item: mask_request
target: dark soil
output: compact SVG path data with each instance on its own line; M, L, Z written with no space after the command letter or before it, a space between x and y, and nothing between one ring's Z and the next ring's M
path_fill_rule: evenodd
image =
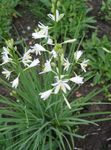
M86 126L80 126L80 134L83 135L87 135L85 139L81 140L81 139L76 140L76 144L77 150L111 150L111 121L105 121L107 122L103 122L99 123L99 126L94 126L90 125ZM37 25L37 21L38 22L33 16L26 8L20 6L16 9L21 13L21 17L14 18L13 21L13 27L12 34L16 41L17 40L21 38L24 38L26 42L30 45L31 45L33 41L31 39L31 33L33 32ZM105 21L101 19L100 9L102 0L89 0L88 5L91 9L92 7L91 15L94 16L97 21L96 25L98 32L98 36L100 37L104 35L107 35L111 40L111 25L109 22L105 22ZM111 110L111 106L107 105L100 106L94 105L84 109L86 112L103 111L109 111ZM76 93L76 96L79 97L79 96L87 94L89 91L93 89L90 85L91 84L87 84ZM7 92L4 88L0 86L0 94L5 95L7 94ZM104 93L103 93L96 97L96 100L100 100L100 99L104 100ZM101 116L104 117L111 117L110 115L108 116Z
M34 32L35 28L37 28L38 21L34 17L30 11L27 10L29 9L25 6L20 6L22 5L18 6L17 6L16 10L20 13L21 16L20 17L18 16L17 18L13 18L12 26L13 26L11 33L12 33L13 38L17 41L21 40L21 39L29 45L32 45L32 33Z
M76 146L78 149L79 150L111 150L111 121L106 121L102 122L99 122L97 126L95 125L84 125L80 126L80 134L82 135L86 135L86 138L84 139L77 139L76 142ZM111 105L93 105L86 107L84 110L85 113L90 112L88 113L95 112L99 112L110 111L111 109ZM82 96L84 96L88 94L88 92L90 92L94 90L96 88L98 90L102 88L102 86L96 86L98 85L92 87L90 83L88 83L86 84L80 88L78 92L76 93L77 97ZM104 95L104 91L93 98L93 101L97 102L100 101L105 101L106 97ZM100 115L100 116L92 118L93 119L107 118L111 118L111 115Z
M91 16L94 16L96 20L96 27L98 32L98 36L101 37L104 35L106 35L110 38L108 39L111 39L111 22L106 21L108 22L106 22L102 17L103 16L106 14L101 13L100 8L101 10L102 1L104 0L89 0L88 5L92 10L91 12Z

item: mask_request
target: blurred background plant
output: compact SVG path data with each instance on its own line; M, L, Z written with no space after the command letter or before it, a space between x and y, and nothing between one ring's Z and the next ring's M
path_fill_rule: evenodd
M52 14L54 14L56 9L59 10L60 13L64 13L64 17L63 19L58 26L55 26L53 30L56 32L56 35L59 40L64 38L67 37L73 38L82 37L83 32L84 32L89 28L94 28L94 26L93 26L95 22L94 17L91 17L88 15L91 9L88 8L87 4L87 0L78 0L80 1L74 0L70 0L70 2L65 0L41 0L35 1L37 0L31 0L33 1L28 0L27 3L27 7L28 5L29 9L37 19L40 19L44 21L45 22L47 21L47 17L44 17L44 14L48 14L48 13L52 12ZM52 23L53 25L53 22Z
M101 83L103 84L111 79L111 68L110 70L111 64L111 44L107 37L108 36L104 36L101 38L98 37L96 31L94 34L93 32L91 39L88 39L84 41L82 45L84 50L85 50L86 55L90 61L91 70L91 74L95 76L94 77L93 80L94 84Z
M104 0L106 1L103 0L102 2L101 11L104 15L100 16L103 17L101 18L107 21L111 21L111 0Z
M12 19L14 17L17 17L18 13L19 12L16 12L15 8L20 1L21 0L1 0L0 3L0 44L2 44L3 40L1 39L8 38L10 34L9 30L10 32Z

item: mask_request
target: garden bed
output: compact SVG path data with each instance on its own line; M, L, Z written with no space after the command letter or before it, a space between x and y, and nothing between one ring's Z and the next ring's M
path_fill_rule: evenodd
M81 135L87 135L85 139L76 139L75 144L77 150L111 150L111 121L98 122L99 126L89 125L81 125L79 126L80 130L81 131L79 131ZM28 45L32 45L33 43L33 41L31 37L31 33L35 31L34 30L36 27L38 23L38 20L33 15L27 8L27 7L19 5L16 9L19 13L20 11L21 16L16 18L13 18L12 25L13 28L12 28L11 32L12 36L15 40L16 41L20 42L19 40L23 38L24 38L24 40ZM98 37L101 37L106 34L111 41L111 30L110 25L111 27L111 22L109 21L107 22L103 19L101 19L101 16L105 15L99 12L102 4L102 0L89 0L88 5L93 10L88 14L95 17L96 18L96 22L94 26L98 29L97 34L98 32ZM104 85L102 83L94 85L92 82L92 80L91 80L87 82L81 87L80 87L76 93L77 94L72 95L71 98L79 97L84 96L84 97L91 91L96 88L98 90L102 89ZM107 105L103 104L105 105L93 105L85 107L83 111L86 112L91 112L110 111L111 109L111 105ZM107 99L104 90L100 94L94 97L94 101L104 101L108 102L104 99ZM1 86L0 87L0 94L7 96L7 90ZM93 33L95 29L89 29L87 32L86 38L87 37L91 37L91 33ZM111 115L103 115L98 117L102 118L110 118L111 116ZM93 118L96 119L97 117ZM110 88L109 91L111 91Z

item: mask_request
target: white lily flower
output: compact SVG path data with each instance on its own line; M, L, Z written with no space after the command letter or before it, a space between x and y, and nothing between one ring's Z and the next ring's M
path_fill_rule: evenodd
M25 66L29 66L29 62L30 64L32 62L31 58L32 60L31 54L30 56L31 50L27 50L29 51L25 52L23 56L21 61L24 65Z
M75 75L77 76L70 78L70 82L71 81L77 84L83 84L84 82L83 81L83 77Z
M7 54L8 56L9 52L8 48L4 47L3 46L3 50L2 54Z
M74 57L76 61L78 61L82 55L83 53L83 51L79 50L80 51L76 51L74 54Z
M36 39L45 38L44 32L42 31L38 31L40 32L36 32L32 33L32 38Z
M2 74L4 74L7 80L8 79L9 80L11 73L10 71L5 68L2 69L5 71L2 71Z
M32 36L34 39L47 38L48 36L48 26L46 26L41 23L39 23L38 26L41 30L37 32L37 31L33 33L32 32Z
M68 71L68 70L70 66L70 64L68 58L66 60L64 57L64 64L63 62L64 70Z
M55 50L54 49L50 52L54 58L57 58L57 54Z
M32 48L32 53L36 53L36 55L41 55L41 51L42 52L47 50L42 46L40 44L36 44L30 48Z
M53 41L50 37L49 39L48 37L47 44L52 45L53 45Z
M83 71L86 72L86 68L88 64L89 60L85 60L81 63L80 64L80 65Z
M46 91L39 94L41 97L41 99L46 100L52 93L52 89L47 91Z
M3 62L2 65L7 63L13 60L10 58L9 57L9 52L8 48L4 47L3 46L2 58Z
M38 65L40 63L39 59L36 59L32 61L28 68L34 67Z
M76 41L76 39L70 39L68 40L67 40L60 44L72 43Z
M12 83L12 87L16 89L18 87L19 81L19 77L15 78L11 83Z
M46 60L46 62L44 66L45 66L43 71L38 74L41 74L52 71L51 65L50 61L52 60Z
M64 14L59 14L59 12L60 11L56 10L56 14L55 15L49 14L48 13L48 17L50 17L53 21L57 22L61 20L63 18Z
M46 26L40 22L39 21L38 27L45 32L44 33L44 34L47 39L48 36L48 26Z
M55 83L51 85L54 86L54 93L57 94L61 89L65 94L66 92L66 90L71 90L70 86L67 84L68 80L59 80Z
M3 62L2 65L12 61L11 57L10 59L7 53L2 53L2 58Z

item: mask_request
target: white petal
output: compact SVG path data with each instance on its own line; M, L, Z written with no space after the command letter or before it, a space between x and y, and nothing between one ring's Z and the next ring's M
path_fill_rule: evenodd
M58 22L59 21L63 18L64 14L59 14L59 12L60 11L56 10L56 14L55 15L49 14L48 13L48 17L49 17L54 21Z
M57 85L55 88L55 89L54 93L57 94L58 93L60 89L60 85Z
M52 89L47 91L46 91L39 94L41 97L41 99L46 100L52 93Z
M85 72L86 72L86 68L88 64L89 60L84 60L81 64L80 62L81 69Z
M65 85L61 85L61 90L65 93L66 93L66 89Z
M51 14L48 14L48 18L49 16L54 22L55 20L55 16Z
M52 71L52 70L50 62L52 60L46 60L46 62L44 66L45 66L43 71L38 74L40 74Z
M17 88L19 83L19 77L15 78L11 83L12 83L12 87L15 88Z
M83 84L84 82L83 81L83 77L77 76L73 77L69 80L76 83L77 84Z
M75 39L70 39L65 41L61 44L72 43L76 41L76 39Z
M47 44L52 45L53 45L53 40L50 38L48 38Z
M39 59L34 59L36 60L33 60L31 64L29 66L30 68L33 67L37 66L39 63L40 62Z
M42 51L46 51L46 50L43 46L39 44L35 44L35 45L30 48L32 48L32 52L35 52L37 56L39 54L40 56Z
M83 51L79 50L80 51L76 51L74 54L74 57L76 61L78 61L82 55L83 53Z
M66 60L64 57L64 64L63 62L64 70L68 71L69 68L71 64L69 62L68 57Z
M60 14L59 18L58 19L59 22L64 16L64 14Z
M52 56L55 58L57 58L57 54L55 50L53 49L51 52Z
M9 80L11 73L10 71L4 68L2 69L5 71L2 71L2 75L3 74L7 77L5 78Z
M71 90L70 86L66 83L64 83L66 88L69 90Z
M59 12L60 11L56 10L56 16L54 17L56 17L55 21L58 22L59 20Z

